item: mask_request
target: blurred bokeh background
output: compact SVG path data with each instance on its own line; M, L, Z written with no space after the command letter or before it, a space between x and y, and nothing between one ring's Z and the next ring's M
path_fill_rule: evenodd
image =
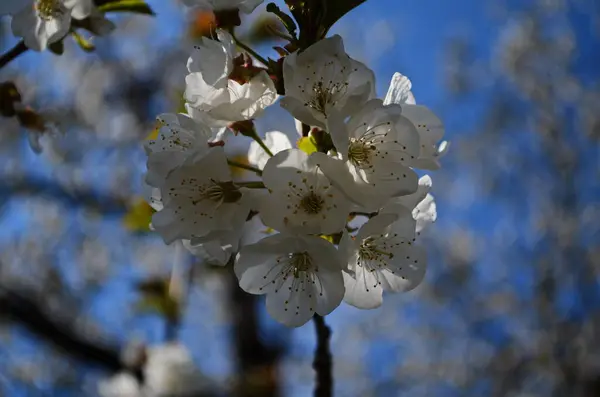
M427 278L418 289L403 295L387 295L382 308L365 312L343 305L326 319L333 330L332 343L336 396L600 396L600 231L600 2L593 0L369 0L340 21L331 32L342 35L350 55L366 63L376 72L378 95L385 95L392 74L398 71L411 78L417 101L433 109L444 120L452 146L441 170L432 174L439 218L423 238L430 256ZM263 302L240 291L230 270L213 267L177 246L167 246L146 228L150 212L141 197L145 157L141 143L154 130L156 114L180 110L188 52L210 21L210 15L190 13L173 0L149 0L157 16L129 15L108 16L118 27L109 37L95 39L96 52L85 53L70 39L63 55L28 52L0 71L0 82L14 81L25 103L56 125L61 134L41 136L42 154L31 151L26 130L13 118L0 118L0 396L97 396L99 382L125 370L143 348L175 340L185 344L206 380L204 396L309 396L313 387L312 361L315 339L312 323L297 329L282 328L265 314ZM264 35L264 4L245 20L239 36L270 57L277 42ZM295 136L293 120L276 105L257 124L260 133L276 129ZM167 292L175 264L186 298L179 305ZM242 162L249 142L237 136L227 151ZM17 43L5 18L0 27L3 52Z

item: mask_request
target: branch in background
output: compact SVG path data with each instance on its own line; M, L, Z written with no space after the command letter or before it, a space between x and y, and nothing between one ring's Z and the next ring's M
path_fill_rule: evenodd
M236 356L238 369L239 383L234 393L235 396L244 397L277 397L281 394L277 372L282 352L280 348L266 345L260 334L258 312L259 297L253 295L249 295L240 288L235 274L231 270L228 274L229 303L233 329L232 329L234 349Z
M73 189L67 188L55 182L41 178L29 176L20 178L4 177L2 185L0 188L0 204L10 197L20 195L39 196L51 198L61 202L70 207L83 207L100 212L104 214L111 214L120 215L126 212L128 203L126 198L113 196L91 190L86 190L74 188Z
M12 49L8 51L0 57L0 69L2 68L22 54L28 50L23 41L21 41L16 45L12 48Z
M313 367L316 373L316 382L314 394L315 397L331 397L333 394L332 358L329 343L331 335L331 329L327 326L323 317L315 314L313 321L315 325L317 340L317 346L315 351L315 355L313 363Z
M76 326L72 322L60 317L57 313L50 313L44 309L43 305L31 298L36 293L28 291L27 293L14 291L5 287L0 286L0 317L7 318L23 326L34 335L56 346L66 354L76 359L99 366L112 373L128 370L121 361L120 352L120 346L110 345L98 340L94 340L76 330ZM141 369L134 372L138 379L142 379Z

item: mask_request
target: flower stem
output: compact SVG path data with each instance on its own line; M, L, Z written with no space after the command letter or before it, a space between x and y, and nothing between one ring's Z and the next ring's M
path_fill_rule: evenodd
M332 397L333 393L332 357L329 345L331 334L331 329L327 326L323 317L315 313L313 320L315 327L317 339L317 344L313 364L313 368L316 373L316 384L314 392L314 397Z
M263 57L251 48L242 42L234 35L232 31L230 31L230 33L232 37L236 44L266 66L268 66L269 62Z
M10 50L3 54L0 58L0 69L2 68L22 54L28 50L29 49L25 46L24 41L21 41Z
M257 135L259 134L255 134L255 135L251 137L257 142L270 157L273 157L273 153L271 151L261 138Z
M235 184L241 187L245 187L251 189L266 189L266 187L263 182L257 181L253 181L249 182L235 182Z
M262 171L259 169L255 167L245 164L241 163L231 160L227 160L228 164L230 166L242 169L253 172L260 176L262 175Z

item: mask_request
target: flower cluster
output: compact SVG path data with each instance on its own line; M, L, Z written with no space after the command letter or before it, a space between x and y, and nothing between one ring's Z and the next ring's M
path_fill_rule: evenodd
M168 244L178 240L195 253L201 252L224 265L232 263L242 289L252 294L266 295L266 308L273 318L289 326L301 326L315 314L328 315L343 301L358 308L369 309L382 305L383 292L402 292L415 288L424 278L427 260L424 248L416 243L418 234L436 218L436 206L430 191L432 184L429 176L418 177L414 169L436 170L449 145L444 142L438 144L445 132L442 123L428 108L416 104L409 79L398 73L394 75L385 100L376 99L374 72L347 54L340 36L326 38L307 48L287 54L282 61L281 76L285 94L278 102L311 134L300 139L313 141L315 150L296 149L284 133L274 131L261 139L252 122L279 99L270 65L257 66L247 54L237 52L234 38L225 31L219 31L215 39L203 39L188 59L185 95L187 114L159 115L160 130L156 139L145 144L148 157L146 181L151 189L148 199L157 211L152 218L152 226ZM258 182L234 181L224 149L232 129L255 139L249 150L250 167L263 179ZM249 240L246 235L257 219L272 232Z
M0 3L0 15L12 15L11 27L14 35L18 37L22 37L25 45L32 50L39 51L45 50L48 46L61 40L69 33L74 21L79 21L80 26L99 36L105 35L114 29L114 25L103 17L102 12L97 9L92 0L7 0Z

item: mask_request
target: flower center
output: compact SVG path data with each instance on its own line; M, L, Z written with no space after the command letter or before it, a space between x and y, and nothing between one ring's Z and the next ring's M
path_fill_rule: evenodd
M375 149L375 146L368 146L364 143L358 140L352 140L349 145L348 154L349 161L356 166L361 166L369 162L372 154Z
M328 105L335 105L336 101L340 99L345 94L348 84L344 82L335 82L330 80L327 85L323 81L319 81L313 84L312 89L312 95L307 104L314 109L321 113L325 114Z
M60 0L37 0L34 6L40 18L47 20L55 18L63 14L64 12Z
M321 212L323 208L324 204L324 200L318 195L315 192L311 191L301 199L300 204L301 208L308 214L317 214Z
M211 185L202 190L201 196L197 200L193 201L194 205L205 199L208 200L219 203L234 203L238 201L242 196L242 194L237 186L231 181L227 182L218 182L214 180L211 180Z
M313 263L311 256L306 252L300 253L294 253L290 255L289 264L293 273L293 276L296 278L300 277L300 272L306 272L312 269Z
M362 263L366 261L370 262L375 261L379 261L384 262L380 259L392 259L394 256L394 254L381 250L372 238L366 238L361 244L359 248L359 257Z

